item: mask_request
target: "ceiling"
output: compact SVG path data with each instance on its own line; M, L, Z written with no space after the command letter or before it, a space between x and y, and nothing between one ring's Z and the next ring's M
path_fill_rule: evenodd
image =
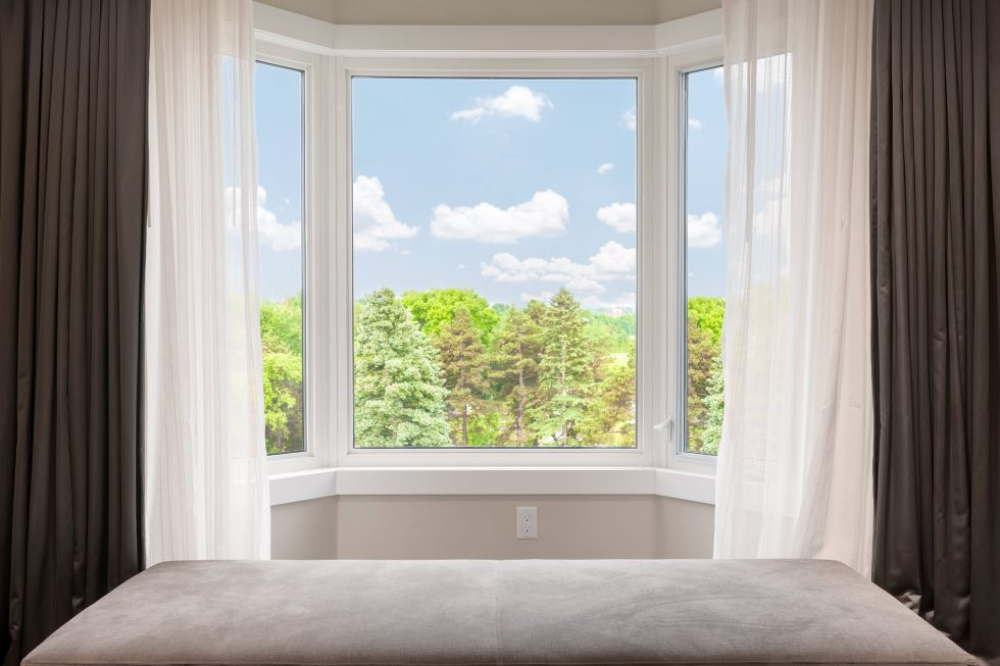
M653 25L720 8L722 0L258 0L266 4L324 21L345 25L608 25Z

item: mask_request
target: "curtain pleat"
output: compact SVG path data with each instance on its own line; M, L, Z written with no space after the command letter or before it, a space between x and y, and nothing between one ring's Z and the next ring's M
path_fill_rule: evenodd
M24 655L66 620L142 568L142 317L146 195L146 118L149 3L138 0L12 0L0 2L0 419L0 647L5 666L16 666Z
M968 650L992 664L1000 664L1000 266L1000 240L996 231L1000 186L1000 3L987 0L877 0L874 27L871 129L871 249L873 317L873 384L876 403L874 580Z
M251 0L152 0L150 92L151 195L147 277L148 414L146 470L146 550L149 563L182 559L266 559L270 554L270 514L267 457L264 439L263 376L258 300L257 175L253 85L255 55Z
M870 569L872 396L870 391L867 184L871 0L724 0L724 76L729 134L724 210L728 255L727 305L723 342L725 386L725 415L717 469L715 528L716 558L822 558L838 560L865 574Z

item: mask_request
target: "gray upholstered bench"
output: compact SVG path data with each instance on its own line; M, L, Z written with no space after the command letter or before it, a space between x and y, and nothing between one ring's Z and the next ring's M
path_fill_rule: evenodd
M182 562L157 565L126 583L69 622L26 658L25 666L184 665L406 665L791 664L975 664L969 656L884 592L840 564L821 561L641 561L442 561Z

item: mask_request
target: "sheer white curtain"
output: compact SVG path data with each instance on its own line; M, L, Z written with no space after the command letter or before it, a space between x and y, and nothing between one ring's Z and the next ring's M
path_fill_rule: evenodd
M149 119L151 195L146 273L146 348L147 370L146 496L147 564L176 559L268 558L270 550L269 502L263 416L262 369L257 298L258 260L255 198L257 186L253 101L254 48L251 0L152 0Z
M725 85L729 134L725 205L729 270L724 342L726 409L718 463L715 556L726 558L785 557L837 559L865 574L870 568L873 409L871 387L868 227L868 152L872 0L724 0Z

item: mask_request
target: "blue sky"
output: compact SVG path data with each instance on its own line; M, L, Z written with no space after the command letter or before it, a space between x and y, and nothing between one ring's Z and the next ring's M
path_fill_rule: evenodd
M634 126L636 87L633 79L446 79L356 78L353 83L352 118L355 265L354 282L356 298L383 286L399 291L445 287L472 288L492 302L524 304L529 297L543 297L565 285L589 308L634 307L635 273L636 132ZM256 82L260 196L258 215L261 241L261 298L282 298L301 289L301 86L299 72L258 64ZM689 293L723 295L724 257L721 239L721 207L725 141L722 87L710 71L689 77L691 104L688 143L692 156L687 193L692 224L689 266Z

